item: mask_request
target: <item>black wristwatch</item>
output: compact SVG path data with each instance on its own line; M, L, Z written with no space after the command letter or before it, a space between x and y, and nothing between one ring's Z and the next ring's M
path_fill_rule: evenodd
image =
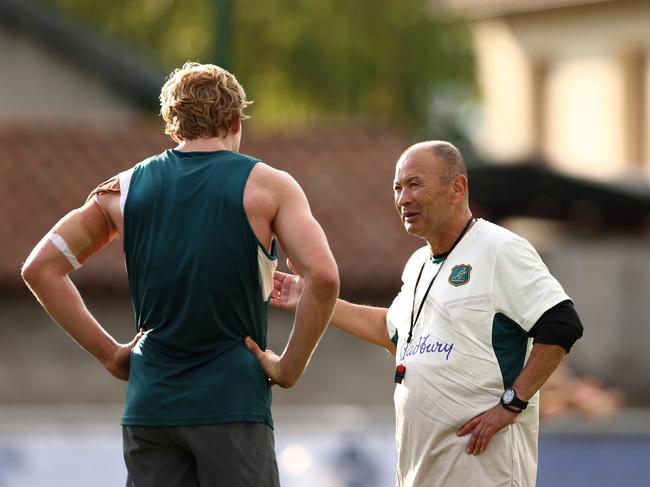
M521 399L517 397L516 391L512 388L506 388L500 400L500 404L506 409L517 414L522 412L528 406L528 402Z

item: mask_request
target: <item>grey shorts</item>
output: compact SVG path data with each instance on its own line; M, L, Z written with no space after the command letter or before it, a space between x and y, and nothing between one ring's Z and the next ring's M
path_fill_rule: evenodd
M279 474L275 455L273 429L266 424L241 422L212 425L188 426L123 426L123 439L124 457L128 472L127 487L279 487Z

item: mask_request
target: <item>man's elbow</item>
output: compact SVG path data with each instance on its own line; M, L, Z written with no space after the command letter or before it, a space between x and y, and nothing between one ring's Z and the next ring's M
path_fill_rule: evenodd
M33 291L39 288L42 283L48 280L47 266L38 259L31 259L26 262L21 269L21 276L26 285Z
M314 270L310 277L315 288L321 296L332 297L336 298L339 292L340 282L338 270L335 264L330 266L325 266L319 269Z
M21 276L26 285L31 288L38 280L41 273L40 267L33 261L29 261L24 264L21 269Z

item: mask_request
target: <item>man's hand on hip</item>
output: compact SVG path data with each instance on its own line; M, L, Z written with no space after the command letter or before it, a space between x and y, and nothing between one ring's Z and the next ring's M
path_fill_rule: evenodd
M466 449L466 453L477 455L483 452L487 449L489 443L494 434L516 421L517 413L506 410L501 404L497 404L483 413L473 418L460 428L457 433L458 436L464 436L471 432L470 439Z
M109 373L120 380L128 380L130 368L130 358L131 350L133 349L144 334L144 330L141 329L130 342L123 344L118 344L113 353L104 364L104 366Z

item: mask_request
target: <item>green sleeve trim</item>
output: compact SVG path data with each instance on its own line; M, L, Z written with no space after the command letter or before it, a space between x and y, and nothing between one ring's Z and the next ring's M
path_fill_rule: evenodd
M526 331L522 328L517 323L501 313L498 313L494 316L492 330L492 346L500 368L505 388L511 387L523 368L525 360L528 342L528 337Z

